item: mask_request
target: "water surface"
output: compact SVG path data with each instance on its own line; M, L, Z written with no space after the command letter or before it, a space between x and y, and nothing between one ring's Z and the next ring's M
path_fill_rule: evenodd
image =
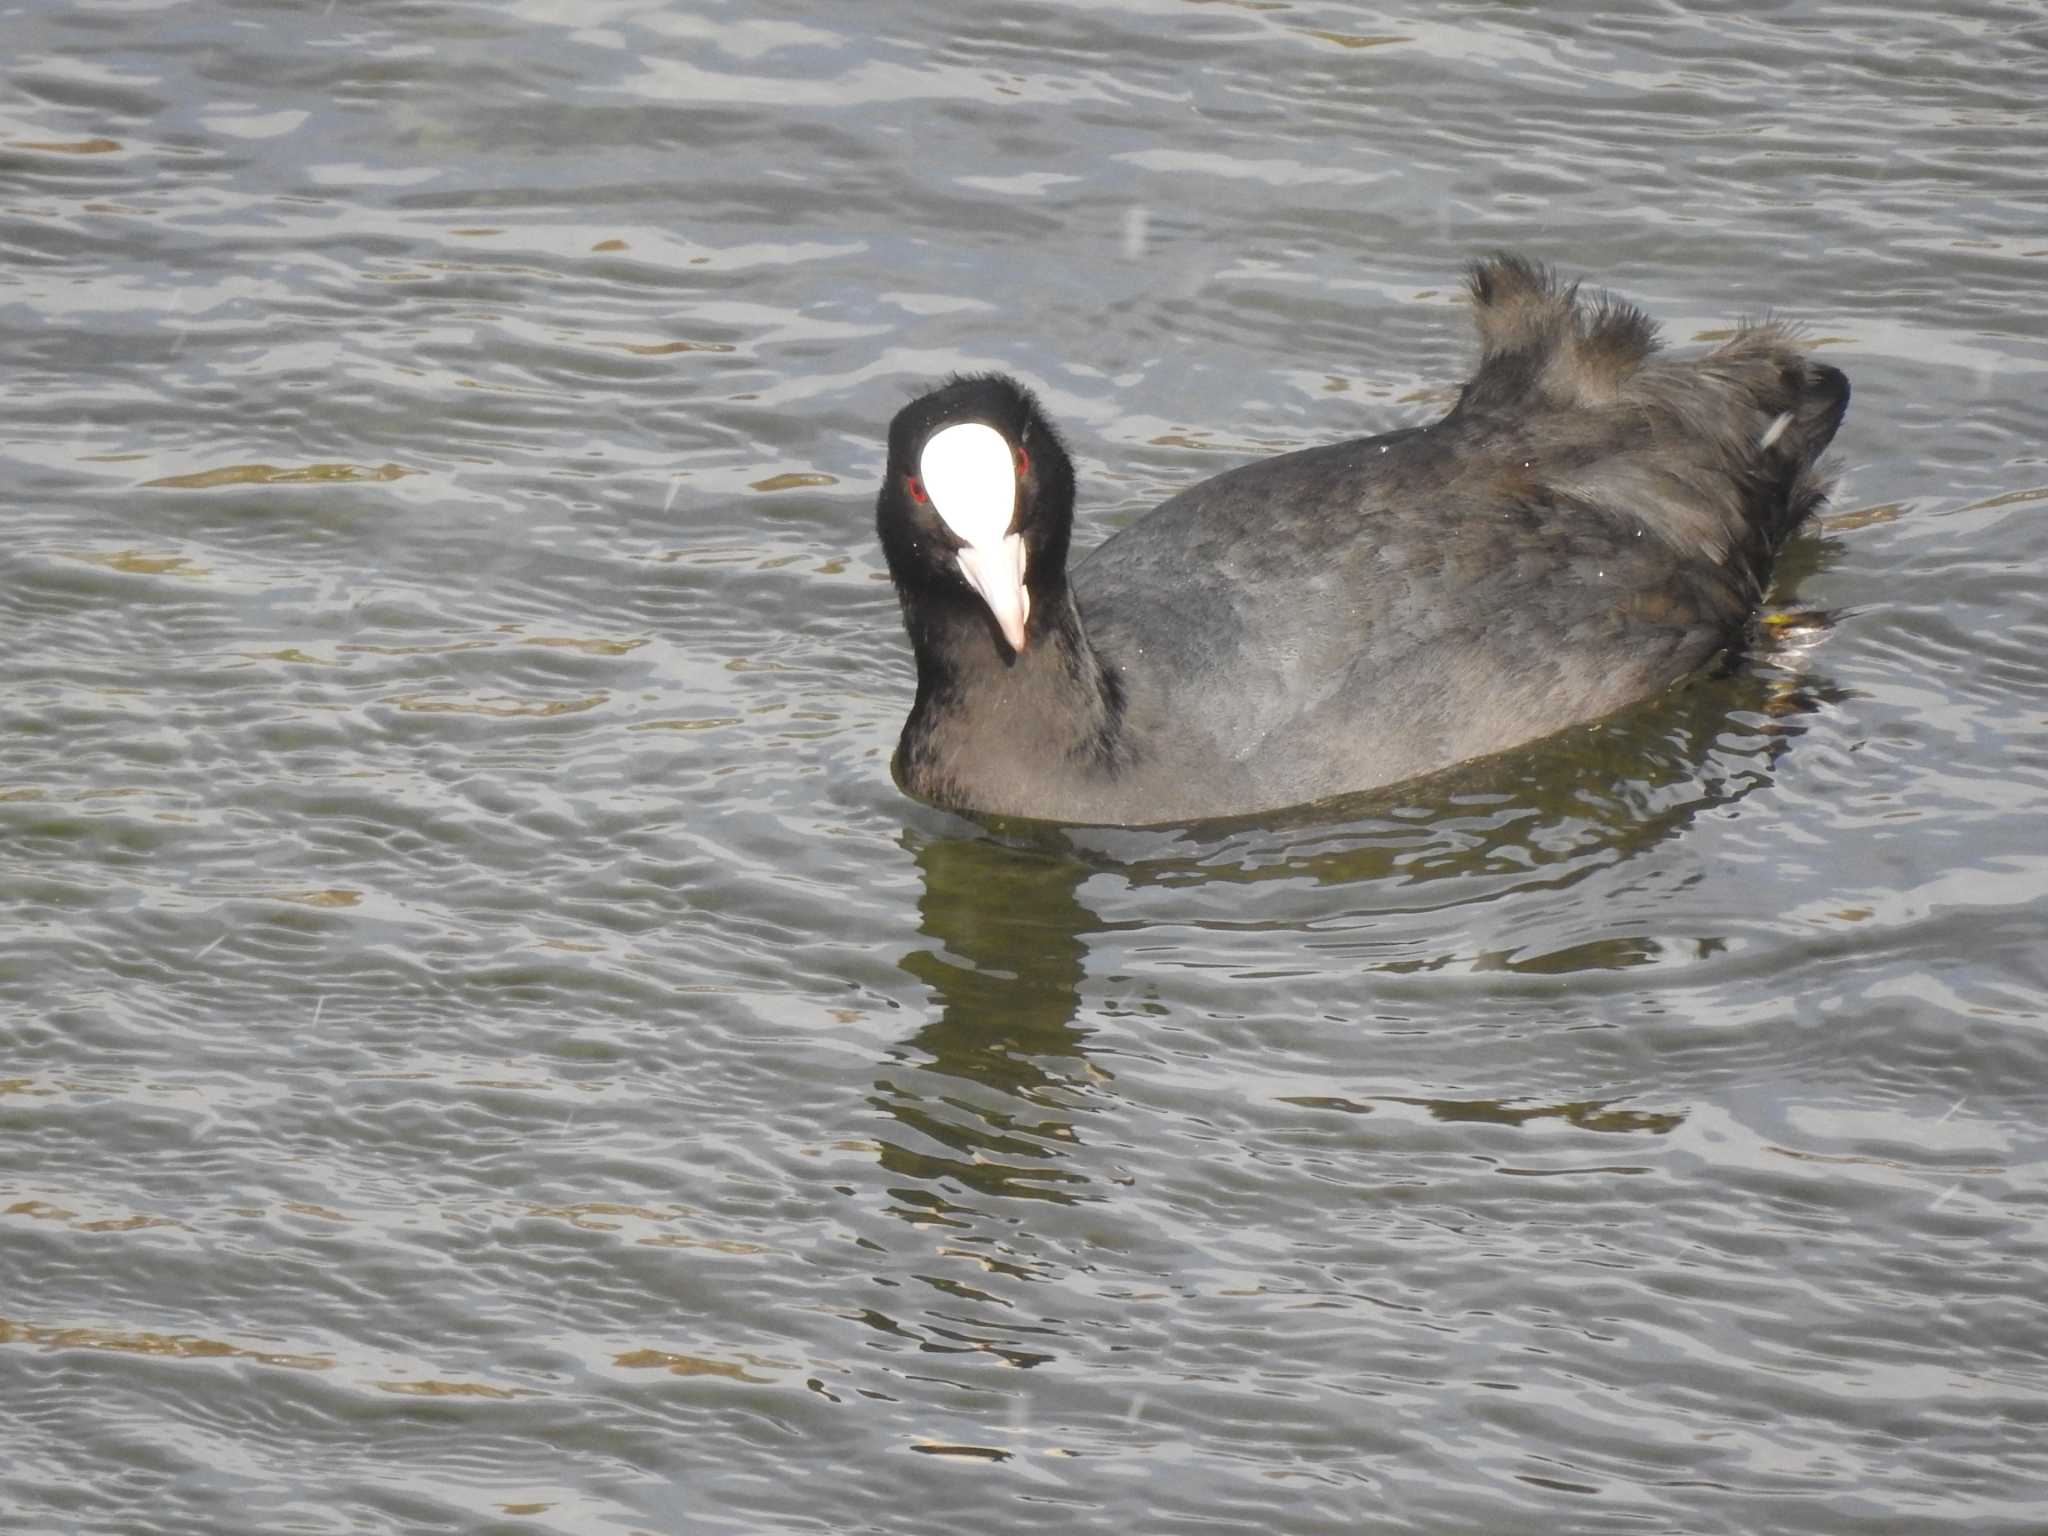
M34 4L0 16L0 1332L0 1508L18 1532L1987 1531L2048 1528L2048 599L2048 152L2037 7L1793 4L1729 13L1075 1L949 14L914 4ZM1244 457L1429 419L1471 361L1460 266L1508 244L1640 299L1680 347L1771 308L1854 378L1836 504L1784 563L1778 605L1820 616L1788 643L1605 723L1423 786L1252 825L1136 833L986 829L904 801L885 768L913 679L869 522L888 416L946 370L1000 366L1037 387L1076 452L1084 543Z

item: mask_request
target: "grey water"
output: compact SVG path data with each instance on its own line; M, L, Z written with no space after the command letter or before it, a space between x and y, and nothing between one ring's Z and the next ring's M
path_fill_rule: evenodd
M2048 1517L2048 18L2030 3L1373 7L1302 0L1024 0L1020 4L33 0L0 6L0 1528L10 1532L2043 1532ZM1747 658L1611 720L1427 783L1254 824L1125 832L982 826L906 801L886 767L913 675L870 525L888 416L951 369L1004 368L1037 388L1075 450L1085 546L1177 489L1250 457L1430 419L1472 358L1460 268L1505 245L1644 303L1680 349L1769 310L1855 383L1834 503L1780 569L1775 627Z

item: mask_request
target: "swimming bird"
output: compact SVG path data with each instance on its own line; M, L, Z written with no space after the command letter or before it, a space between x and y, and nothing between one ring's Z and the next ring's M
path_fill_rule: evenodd
M1077 484L1069 452L1030 390L1000 373L953 378L905 406L891 424L876 524L917 664L917 691L891 766L907 793L956 811L1087 824L1180 823L1291 807L1409 779L1593 720L1658 691L1744 644L1781 546L1826 498L1818 461L1845 414L1850 386L1841 371L1805 357L1784 325L1745 324L1702 357L1668 357L1643 311L1608 295L1585 296L1538 263L1505 252L1474 263L1467 274L1481 357L1449 413L1432 423L1246 463L1179 493L1068 565Z

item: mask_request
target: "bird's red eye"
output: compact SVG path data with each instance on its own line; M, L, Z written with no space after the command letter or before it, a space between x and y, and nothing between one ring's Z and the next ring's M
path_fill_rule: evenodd
M913 502L922 505L927 501L927 495L921 477L914 475L906 477L906 488Z
M1030 459L1024 448L1020 445L1015 448L1015 456L1016 472L1020 478L1028 473L1030 465Z

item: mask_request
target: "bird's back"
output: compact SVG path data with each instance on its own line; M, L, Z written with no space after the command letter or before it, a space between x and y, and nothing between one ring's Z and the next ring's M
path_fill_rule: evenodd
M1124 682L1133 719L1182 775L1196 761L1256 803L1291 803L1407 777L1595 718L1663 687L1739 640L1767 585L1774 554L1825 493L1816 464L1847 408L1848 384L1839 371L1804 358L1781 327L1746 326L1706 357L1676 361L1657 354L1653 325L1636 309L1558 287L1542 268L1506 256L1478 265L1471 278L1483 358L1451 414L1432 426L1300 452L1234 469L1173 498L1075 565L1072 584L1095 647Z

